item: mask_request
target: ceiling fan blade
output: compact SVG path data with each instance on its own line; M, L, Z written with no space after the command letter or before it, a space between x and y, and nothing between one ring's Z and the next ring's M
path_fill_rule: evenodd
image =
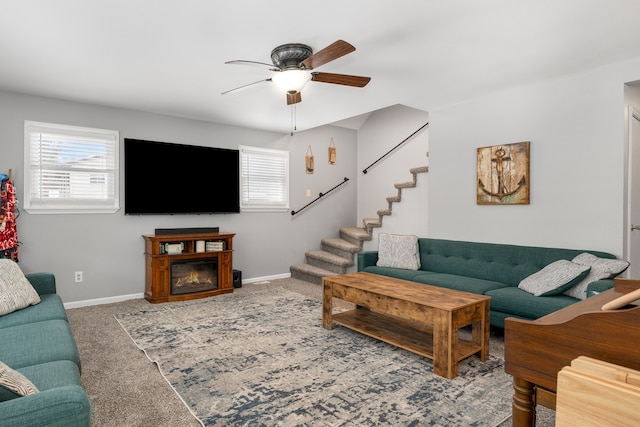
M257 61L241 60L231 60L233 61L229 61L225 62L225 64L229 64L248 65L262 65L274 68L274 65Z
M295 104L301 102L301 92L296 92L294 93L288 93L286 94L287 100L287 105L290 105Z
M342 40L337 40L337 41L310 56L310 57L301 62L302 66L307 69L313 69L318 67L343 56L356 50L354 46Z
M268 82L272 81L271 77L266 79L260 80L255 82L231 89L221 93L223 95L233 92L241 90L254 85L257 84L264 82Z
M337 84L349 86L359 87L363 87L367 85L371 79L370 77L357 76L331 73L313 72L312 75L312 81L327 83Z

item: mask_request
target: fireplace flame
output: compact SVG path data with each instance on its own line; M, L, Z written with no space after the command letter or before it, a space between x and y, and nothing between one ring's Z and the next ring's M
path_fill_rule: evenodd
M202 285L206 284L211 286L213 283L210 277L200 278L200 274L195 271L191 271L184 277L178 278L175 284L176 287L181 287L187 285L199 284ZM203 276L208 276L207 274Z

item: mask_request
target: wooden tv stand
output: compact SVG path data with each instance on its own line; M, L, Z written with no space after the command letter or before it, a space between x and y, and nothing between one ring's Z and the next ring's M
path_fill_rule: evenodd
M233 252L232 240L235 234L221 232L219 233L176 234L158 235L143 235L145 242L145 299L152 303L174 302L207 297L233 292L232 252ZM215 260L217 264L217 288L187 293L172 293L172 279L171 268L172 262L193 261L199 260ZM222 245L222 250L212 250L201 252L196 252L198 240L206 243L215 242ZM165 248L166 243L183 246L179 253L168 253Z

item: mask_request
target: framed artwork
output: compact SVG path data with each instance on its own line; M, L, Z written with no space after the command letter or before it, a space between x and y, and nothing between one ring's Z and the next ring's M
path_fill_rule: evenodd
M477 148L477 205L496 205L529 204L530 200L529 176L530 170L529 163L530 141L518 143Z

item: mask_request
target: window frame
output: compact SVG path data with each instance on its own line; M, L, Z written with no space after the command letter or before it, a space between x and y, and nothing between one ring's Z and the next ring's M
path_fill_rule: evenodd
M119 150L120 140L119 131L25 120L24 125L24 197L23 204L25 211L31 214L88 214L115 213L120 209L119 192ZM112 157L103 168L91 169L75 169L63 165L59 169L52 166L50 170L57 169L63 171L67 170L71 173L77 170L79 176L87 176L90 182L98 178L96 174L107 175L113 184L107 187L108 196L104 198L44 197L38 197L34 192L32 186L34 173L39 169L32 165L32 134L47 133L68 138L69 136L78 137L79 143L84 145L89 139L103 143ZM38 187L39 191L44 188ZM106 179L101 176L99 179ZM41 169L46 171L46 167Z
M240 157L240 206L241 212L287 212L290 208L290 189L289 152L290 151L239 145ZM264 160L283 161L282 172L283 172L282 183L284 188L276 189L276 192L280 190L283 194L283 200L268 202L258 200L250 201L250 195L246 194L248 182L246 174L251 172L247 170L245 160L247 156L263 156ZM264 184L264 180L260 183ZM259 179L255 176L254 179Z

